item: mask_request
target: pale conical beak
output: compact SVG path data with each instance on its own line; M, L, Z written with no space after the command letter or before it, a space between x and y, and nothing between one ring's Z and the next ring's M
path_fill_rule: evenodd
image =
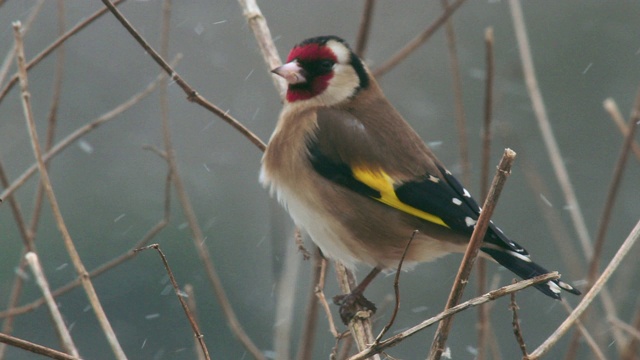
M304 71L299 65L296 61L292 61L276 68L271 71L273 73L282 77L286 80L288 84L298 84L306 82L306 78L303 76Z

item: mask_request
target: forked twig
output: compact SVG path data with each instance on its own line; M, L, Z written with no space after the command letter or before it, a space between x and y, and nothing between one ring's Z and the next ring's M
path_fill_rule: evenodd
M446 305L445 310L454 306L459 302L468 281L472 268L481 246L492 215L503 187L509 174L516 155L514 151L510 149L505 149L503 156L498 167L497 171L486 199L482 207L482 211L478 219L466 250L455 280ZM453 317L448 317L440 323L434 337L430 352L429 359L434 360L439 360L445 348L445 344L452 324Z
M176 295L190 324L195 337L198 341L201 349L206 359L210 359L209 353L204 340L204 335L200 331L199 327L189 308L189 307L184 299L185 294L181 291L172 271L164 254L158 244L153 244L134 250L136 252L152 249L155 249L158 253L166 270Z

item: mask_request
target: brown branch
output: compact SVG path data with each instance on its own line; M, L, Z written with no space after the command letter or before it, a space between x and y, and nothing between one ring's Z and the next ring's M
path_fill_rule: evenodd
M151 249L155 249L158 253L166 270L176 295L190 324L195 337L198 341L201 349L206 359L210 359L209 353L204 340L204 335L200 331L199 327L188 306L184 299L183 292L181 291L165 256L158 244L154 244L135 250L136 252Z
M318 300L323 308L328 322L329 330L335 339L338 339L342 337L340 333L337 330L330 307L328 303L324 294L324 289L326 277L327 267L328 261L321 255L319 247L317 251L319 257L320 265L320 272L317 284L315 288L315 294L318 298Z
M187 299L187 305L192 315L196 322L198 322L197 309L194 290L193 286L190 284L185 284L184 289ZM205 360L205 355L203 352L199 339L194 339L195 343L195 349L197 360Z
M516 302L516 294L512 293L510 297L510 303L509 308L512 312L512 324L513 330L516 340L523 355L523 358L526 359L527 355L526 345L524 340L520 326L520 322L517 311L519 308ZM518 282L514 279L513 283Z
M388 60L374 70L373 70L374 77L379 77L385 74L402 61L429 39L449 18L464 2L466 0L456 0L443 14L431 24L421 33L411 40L401 49Z
M589 291L578 305L549 338L548 338L532 353L528 356L531 360L538 359L549 351L565 333L569 330L591 303L596 296L598 295L634 244L640 237L640 220L635 226L618 250L601 275Z
M55 195L53 191L51 183L42 154L38 138L30 102L30 95L28 85L27 68L21 34L21 26L20 22L13 23L14 35L16 43L16 57L21 89L21 99L33 150L35 156L37 161L42 183L51 206L57 226L63 238L65 246L77 273L80 277L86 294L95 314L116 358L121 359L127 359L106 316L93 286L89 278L64 221Z
M508 176L516 154L512 149L505 149L504 153L499 165L487 197L482 207L482 211L478 219L468 245L448 299L445 309L446 310L456 305L462 296L464 289L466 285L486 231L500 194ZM439 360L445 348L445 344L452 324L453 317L449 317L440 323L434 337L430 352L429 359L434 360Z
M449 56L452 79L452 84L454 96L454 104L456 127L457 128L461 167L462 171L462 181L465 186L470 186L471 180L471 172L469 156L469 149L465 110L464 107L462 77L460 73L460 66L456 46L456 37L452 19L450 17L445 23L445 31ZM449 6L448 0L441 0L442 7L445 12L448 10Z
M30 352L48 357L52 359L61 360L80 360L80 358L72 356L50 348L40 345L18 338L2 333L0 333L0 342L16 347L17 347Z
M489 190L490 152L492 138L491 135L491 127L493 107L494 58L493 44L494 44L493 28L489 27L485 29L485 75L484 118L482 130L482 155L481 164L480 187L481 200L485 201ZM487 335L490 329L489 308L486 304L478 307L478 334L477 345L478 351L477 360L484 360L485 356L487 340ZM487 291L486 260L480 257L477 264L478 290L478 295L483 294Z
M109 0L101 0L121 24L152 58L186 94L188 100L197 104L208 110L226 122L239 132L258 148L263 151L267 146L254 134L237 120L215 105L204 98L183 79L148 43L133 27L129 22Z
M416 325L374 345L349 358L349 360L363 360L375 354L378 354L383 351L398 344L405 339L434 324L442 320L452 316L471 307L486 303L537 284L560 278L557 272L550 273L541 275L537 277L522 281L491 291L486 294L469 300L444 311L433 317L423 321Z
M76 34L97 19L106 13L108 9L103 8L90 16L76 25L38 54L26 64L26 70L29 70L38 64L52 52L60 46L72 36ZM14 75L0 92L0 104L8 93L19 81L18 74ZM114 7L119 5L126 0L118 0L113 3Z
M579 319L575 323L575 324L579 334L585 339L587 344L591 350L591 354L599 360L606 360L607 358L587 329ZM561 303L569 315L573 310L566 300L562 298ZM571 353L571 349L569 349L566 354L565 358L570 359L576 359L576 356L570 357Z
M621 113L614 99L608 98L603 102L603 106L608 113L609 113L611 118L617 126L620 131L625 138L629 130L624 118ZM634 140L631 146L635 156L638 161L640 161L640 145Z
M364 58L367 47L369 36L370 34L371 22L374 10L375 0L364 0L364 6L360 20L360 23L356 39L354 50L357 55L361 58Z

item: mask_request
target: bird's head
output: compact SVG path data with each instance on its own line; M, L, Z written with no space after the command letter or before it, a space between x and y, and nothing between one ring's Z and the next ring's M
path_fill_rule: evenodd
M289 103L308 101L314 105L327 106L338 104L351 98L361 90L368 88L370 80L369 75L362 61L341 38L334 36L321 36L302 41L292 49L287 58L286 64L272 70L273 73L284 78L288 84L286 99Z

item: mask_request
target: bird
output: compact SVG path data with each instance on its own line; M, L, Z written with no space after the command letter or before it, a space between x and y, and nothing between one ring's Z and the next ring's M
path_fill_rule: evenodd
M346 324L354 314L353 308L355 303L375 311L375 305L364 297L364 290L379 272L396 270L402 257L408 269L421 262L431 261L449 253L464 252L479 216L481 209L471 195L444 165L388 100L366 64L341 37L330 35L306 39L293 47L284 64L272 70L273 75L283 78L287 84L283 107L261 161L260 183L284 205L297 227L306 232L325 257L339 261L352 270L359 264L369 265L373 269L351 293L333 298ZM532 261L528 252L508 237L491 221L480 249L482 253L525 280L549 272L545 268ZM561 289L578 296L581 292L569 284L558 279L536 285L537 289L551 298L560 299ZM403 256L414 231L415 237Z

